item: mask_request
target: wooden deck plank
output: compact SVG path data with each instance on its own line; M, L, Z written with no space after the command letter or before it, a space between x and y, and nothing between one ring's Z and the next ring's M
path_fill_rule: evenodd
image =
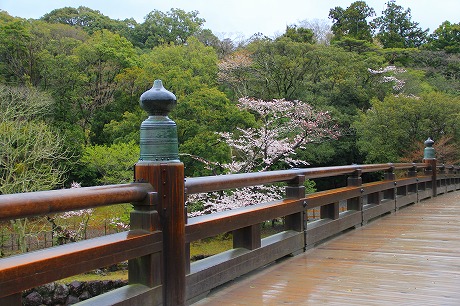
M241 278L213 292L206 298L193 305L205 305L312 305L316 304L337 305L456 305L460 303L460 198L460 192L453 192L407 207L336 238L304 253L273 265L259 272Z

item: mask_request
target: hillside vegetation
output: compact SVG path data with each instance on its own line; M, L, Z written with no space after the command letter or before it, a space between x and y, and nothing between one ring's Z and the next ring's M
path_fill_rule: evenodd
M87 7L56 9L37 20L14 17L0 10L0 194L67 187L74 181L84 186L130 182L132 178L132 167L139 157L139 125L148 115L139 108L139 96L151 87L154 79L162 79L166 88L177 95L179 106L169 115L178 125L181 158L185 164L187 177L243 171L275 170L308 164L318 166L371 162L420 161L423 141L430 137L446 149L438 152L440 162L453 163L459 161L460 67L460 25L446 21L430 34L411 19L410 10L390 0L381 17L375 18L375 11L363 1L356 1L346 8L331 8L329 16L333 23L332 28L307 20L286 27L284 34L271 38L259 34L243 41L219 38L203 26L204 22L197 11L187 12L175 8L167 12L151 11L140 24L133 19L115 20ZM292 101L294 107L301 101L312 109L295 120L295 129L279 129L280 123L290 123L294 116L274 101ZM255 142L237 143L246 136L265 129L271 133L271 144ZM269 114L243 105L249 99L260 103L272 102Z

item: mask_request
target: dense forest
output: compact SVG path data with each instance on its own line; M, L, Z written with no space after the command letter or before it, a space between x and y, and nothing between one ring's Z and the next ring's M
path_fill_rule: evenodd
M176 8L165 12L153 10L140 24L133 19L115 20L87 7L55 9L37 20L14 17L0 10L0 194L68 187L74 181L86 186L130 182L133 176L132 167L139 157L139 125L148 116L139 106L139 96L151 87L155 79L162 79L165 87L178 97L178 105L169 116L178 124L181 159L185 164L187 177L245 171L264 171L304 165L322 166L380 162L419 161L423 155L423 141L430 137L443 149L438 151L439 162L454 163L459 162L460 126L460 25L446 21L431 33L412 20L410 8L404 8L390 0L380 18L364 1L356 1L348 7L331 8L328 16L332 24L306 20L286 27L284 34L272 39L259 33L244 41L221 40L205 26L197 11L187 12Z

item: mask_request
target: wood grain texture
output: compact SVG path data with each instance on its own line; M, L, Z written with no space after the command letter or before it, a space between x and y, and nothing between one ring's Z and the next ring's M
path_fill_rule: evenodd
M98 268L108 266L129 259L161 251L162 247L161 232L157 232L151 233L137 230L119 233L91 239L65 245L27 253L2 259L0 263L0 297L6 296L49 282L92 270Z

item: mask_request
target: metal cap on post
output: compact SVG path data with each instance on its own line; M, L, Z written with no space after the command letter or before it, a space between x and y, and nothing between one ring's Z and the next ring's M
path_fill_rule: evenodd
M424 159L435 159L435 150L433 147L434 141L430 138L429 138L423 143L425 144L424 155Z
M152 88L141 95L140 100L140 106L150 115L140 126L140 157L135 166L135 181L145 181L150 183L157 194L156 201L150 208L155 210L159 217L159 222L149 227L154 230L161 230L163 239L162 257L159 264L158 258L146 259L146 266L133 267L140 271L145 271L148 266L152 267L154 271L146 273L155 274L155 270L160 270L162 275L163 305L168 306L173 306L185 305L185 279L186 269L184 196L185 198L184 165L179 161L177 127L175 122L168 118L168 114L177 104L176 96L164 88L161 80L155 80ZM136 224L144 224L153 223L153 217L146 214L147 208L141 208L138 213ZM150 279L149 275L141 275L133 278L133 282L137 281L150 286L156 285L156 282L145 282L144 279Z
M431 172L432 180L432 196L435 197L437 196L437 164L435 150L433 147L434 142L430 137L423 143L425 144L424 155L423 161L431 166L427 172L427 174Z
M140 105L149 115L148 119L143 121L140 128L140 163L146 162L150 163L154 162L163 163L179 162L178 149L177 126L168 116L169 112L177 105L177 100L175 95L164 88L161 80L155 80L152 88L141 95L140 100Z

